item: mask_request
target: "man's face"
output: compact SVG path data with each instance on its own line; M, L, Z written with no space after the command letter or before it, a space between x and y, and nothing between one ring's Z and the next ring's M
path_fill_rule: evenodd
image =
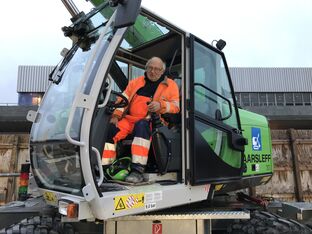
M147 76L148 79L154 82L158 80L162 75L164 72L163 66L163 62L159 59L157 58L153 58L150 62L146 68L146 72Z

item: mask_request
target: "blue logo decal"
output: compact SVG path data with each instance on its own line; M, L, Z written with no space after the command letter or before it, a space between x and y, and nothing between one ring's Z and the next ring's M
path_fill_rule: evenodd
M261 133L260 128L252 128L252 150L257 151L261 151L262 149L261 137Z

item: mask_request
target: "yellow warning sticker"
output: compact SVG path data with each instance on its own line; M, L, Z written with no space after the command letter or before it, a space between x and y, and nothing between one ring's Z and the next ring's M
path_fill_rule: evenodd
M46 202L50 205L57 205L58 201L56 194L52 192L46 191L43 194L43 196Z
M222 189L223 185L224 184L218 184L216 185L215 186L215 190L218 191Z
M121 196L116 196L114 199L114 205L115 211L122 211L134 208L137 208L144 207L144 193L139 193L141 194L132 194Z

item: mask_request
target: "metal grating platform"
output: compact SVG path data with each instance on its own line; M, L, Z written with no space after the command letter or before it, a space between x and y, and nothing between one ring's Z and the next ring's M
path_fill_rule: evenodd
M163 214L155 214L135 215L127 216L111 219L111 221L123 221L154 220L196 220L217 219L249 219L250 217L250 212L248 211L199 211L197 212L185 212L181 213Z

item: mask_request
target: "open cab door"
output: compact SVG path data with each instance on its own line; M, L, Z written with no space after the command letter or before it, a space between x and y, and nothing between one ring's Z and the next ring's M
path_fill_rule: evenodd
M189 69L190 73L189 96L187 101L188 123L189 129L188 134L189 144L190 184L195 185L210 183L218 184L240 179L242 175L243 159L243 150L246 143L241 133L240 123L229 72L224 55L221 51L197 38L191 34L190 39L190 51L189 58L190 64Z

